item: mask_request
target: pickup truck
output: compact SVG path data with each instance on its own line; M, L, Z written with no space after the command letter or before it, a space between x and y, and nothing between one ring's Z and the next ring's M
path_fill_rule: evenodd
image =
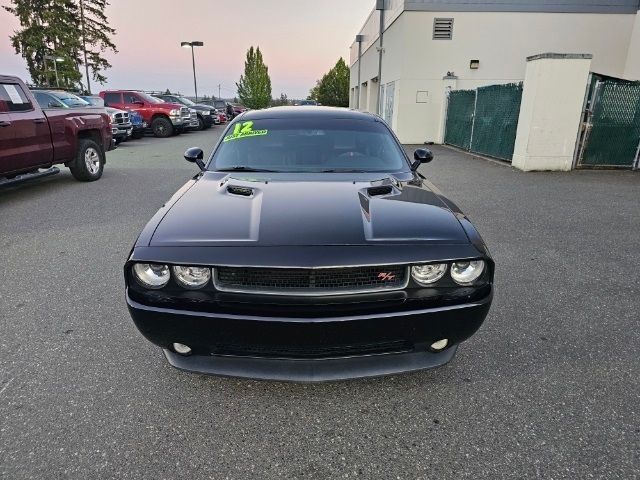
M96 181L102 176L106 158L105 152L113 148L113 143L110 116L102 109L73 108L65 109L41 109L33 94L19 78L0 75L0 184L12 183L26 179L60 172L54 165L63 164L69 168L75 179L82 181ZM38 169L48 169L42 173Z
M129 111L133 110L140 114L145 122L149 125L154 135L157 137L165 138L181 132L187 128L191 122L191 115L188 107L178 104L165 102L141 91L133 90L110 90L101 92L99 97L103 98L105 106Z

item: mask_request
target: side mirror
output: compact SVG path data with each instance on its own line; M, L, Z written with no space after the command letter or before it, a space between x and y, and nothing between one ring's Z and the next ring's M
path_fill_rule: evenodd
M427 149L417 149L414 153L414 162L412 165L412 170L417 170L419 166L423 163L428 163L432 161L434 157L432 152Z
M188 162L197 164L201 171L205 171L205 165L203 161L204 155L203 150L197 147L191 147L184 153L184 157Z

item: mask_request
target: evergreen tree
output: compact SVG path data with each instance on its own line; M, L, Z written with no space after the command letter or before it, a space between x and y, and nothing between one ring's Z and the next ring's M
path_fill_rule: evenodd
M108 26L104 10L108 4L107 0L11 0L11 5L2 7L17 17L22 28L14 32L10 38L15 51L24 57L33 82L38 85L55 85L55 69L58 70L59 86L69 88L81 86L82 77L80 66L85 65L87 75L92 72L94 80L104 84L106 78L100 72L110 67L108 61L101 56L107 50L117 51L109 38L116 31ZM54 67L55 58L61 59Z
M349 85L350 71L343 58L340 58L334 67L318 81L316 85L310 92L310 98L325 106L348 107L349 103Z
M268 107L272 100L272 93L271 82L268 71L268 67L264 63L262 54L258 46L255 50L253 46L248 50L245 65L245 69L244 73L237 84L238 96L242 104L251 109L260 109Z
M82 36L83 46L82 62L85 66L87 84L87 88L90 92L89 71L94 81L103 84L106 82L106 76L101 73L112 66L102 55L107 51L118 52L115 45L111 40L111 36L115 35L115 30L109 26L105 11L106 7L109 5L108 0L78 0L81 15L80 19L80 32Z
M22 27L9 37L16 52L25 58L33 84L40 85L56 86L54 69L58 72L59 83L61 87L71 87L76 86L81 78L78 68L77 59L77 53L81 46L80 36L76 27L79 13L74 2L70 0L12 0L10 6L3 6L3 8L17 17ZM55 58L60 58L62 62L56 62Z

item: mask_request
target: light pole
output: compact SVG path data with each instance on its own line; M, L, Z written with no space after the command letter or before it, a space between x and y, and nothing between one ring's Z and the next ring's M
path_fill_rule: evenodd
M59 79L57 69L57 63L63 62L64 60L63 58L54 56L46 55L44 56L45 62L46 65L46 60L52 60L54 63L54 69L56 81L56 87L59 88Z
M200 47L205 44L201 41L191 41L189 42L181 42L181 47L186 48L191 48L192 56L193 71L194 83L195 94L196 100L195 98L196 104L198 101L197 83L196 76L195 58L194 53L194 47Z

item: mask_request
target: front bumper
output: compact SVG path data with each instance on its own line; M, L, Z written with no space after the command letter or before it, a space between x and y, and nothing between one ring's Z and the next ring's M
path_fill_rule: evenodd
M127 291L128 308L137 327L147 339L164 349L168 361L177 368L208 374L282 381L316 382L385 375L442 366L453 358L458 344L473 335L480 327L489 311L492 293L480 300L459 305L393 312L358 314L341 312L336 316L331 316L331 306L327 305L323 311L323 317L276 317L180 310L144 305L134 300ZM192 356L182 356L171 351L171 345L175 342L187 345L193 350ZM449 340L449 348L437 353L429 350L430 345L445 338Z
M183 117L179 117L171 116L169 117L171 122L174 127L180 127L184 125L186 123L185 122Z

